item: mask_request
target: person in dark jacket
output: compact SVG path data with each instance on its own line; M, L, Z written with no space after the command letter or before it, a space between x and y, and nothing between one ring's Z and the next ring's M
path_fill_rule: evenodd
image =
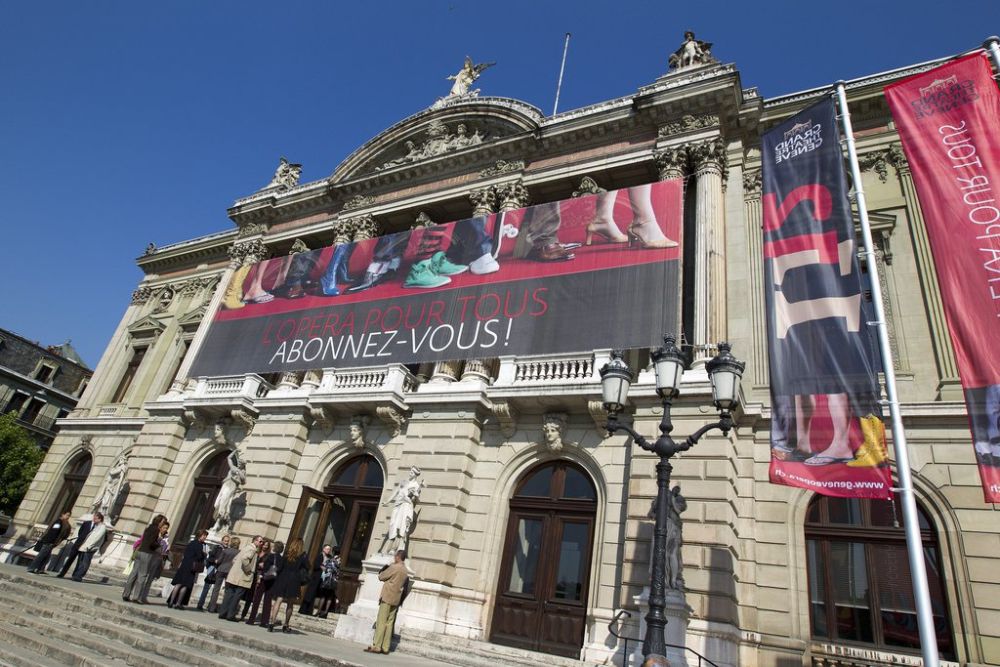
M156 572L155 561L163 556L160 552L162 546L160 540L161 524L167 521L163 514L157 514L145 529L135 549L135 563L125 583L122 596L123 601L131 600L141 604L146 604L148 592L152 582L152 574Z
M196 539L191 541L185 549L181 561L171 582L174 586L168 599L167 606L183 610L185 606L185 596L192 588L199 573L203 571L206 558L204 543L208 535L208 530L202 529L196 533Z
M38 552L27 568L27 572L31 573L42 574L45 567L49 560L53 548L69 536L71 525L71 513L67 511L62 513L55 522L51 524L43 536L39 539L34 548Z
M284 544L280 541L274 541L259 568L259 574L253 597L253 601L250 612L250 618L245 622L250 625L256 624L258 608L263 600L260 620L261 627L267 627L270 619L273 597L271 592L276 576L278 565L283 558Z
M271 589L271 593L274 600L274 608L268 628L272 632L284 602L285 616L282 632L291 633L290 622L293 611L293 605L298 603L301 593L302 586L308 582L310 574L310 566L308 557L304 552L304 546L301 538L295 538L289 544L285 556L278 564L277 576Z
M220 544L214 546L210 551L206 561L207 565L206 577L196 609L203 612L210 591L214 590L209 606L210 610L215 607L218 599L218 593L225 578L223 574L220 582L219 570L223 557L230 546L231 537L227 534L222 537ZM230 566L237 550L232 549L229 561ZM228 574L228 568L225 573Z
M301 614L308 615L312 615L314 603L318 594L324 559L324 554L329 545L325 545L322 550L313 561L310 580L304 591L302 601L298 611Z
M58 575L59 578L64 578L67 573L78 557L80 553L80 547L86 540L89 534L94 527L92 516L81 523L76 537Z
M331 545L325 545L320 555L322 559L320 578L315 597L316 613L317 618L326 618L332 606L335 610L336 598L336 590L339 578L340 558L333 551Z

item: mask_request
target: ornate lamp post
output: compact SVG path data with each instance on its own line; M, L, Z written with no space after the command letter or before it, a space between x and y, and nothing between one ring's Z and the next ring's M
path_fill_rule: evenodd
M727 342L718 343L719 353L706 366L711 381L714 405L720 412L720 421L702 427L682 441L676 441L669 435L673 428L671 417L672 402L679 393L679 385L685 366L685 359L673 335L667 333L664 337L664 345L652 353L656 382L656 390L662 401L663 415L659 428L662 435L651 443L627 425L618 421L618 416L624 409L629 389L634 377L618 350L612 351L612 360L601 369L603 407L608 413L606 428L609 434L624 430L643 449L659 455L659 461L656 467L658 488L655 507L655 527L653 543L649 611L646 617L646 633L643 644L644 665L665 664L666 588L665 576L671 468L670 460L674 455L691 448L707 432L717 429L726 434L734 427L731 412L738 399L739 383L746 364L731 356L731 347Z

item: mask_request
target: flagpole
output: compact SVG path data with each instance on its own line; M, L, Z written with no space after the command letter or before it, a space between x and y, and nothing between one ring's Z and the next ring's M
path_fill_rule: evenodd
M901 499L904 521L904 526L924 667L939 667L939 658L917 510L913 490L907 442L900 414L893 360L886 324L880 280L876 265L869 219L845 90L845 82L836 82L836 94L845 137L861 226L865 257L872 288L872 301L875 308L877 329L890 413L899 486L897 490Z
M558 107L559 99L568 49L568 46L571 35L568 31L565 36L564 50L560 70L555 99L552 116L556 115Z
M992 36L985 40L983 47L988 53L995 69L1000 74L1000 47L998 47L998 43L1000 43L1000 37Z

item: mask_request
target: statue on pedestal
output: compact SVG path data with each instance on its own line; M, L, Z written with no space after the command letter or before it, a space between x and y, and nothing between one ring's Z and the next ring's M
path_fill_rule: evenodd
M414 507L419 498L424 482L418 479L422 471L416 467L411 467L408 478L398 483L393 493L383 506L392 505L388 529L382 551L386 555L394 554L398 549L407 550L408 536L411 530L414 517Z
M123 451L114 461L106 474L101 491L92 506L92 511L99 512L106 517L110 524L113 520L111 514L116 508L124 487L129 465L127 454Z
M241 457L239 449L234 449L227 458L229 470L215 499L213 516L215 523L210 531L214 535L232 527L232 505L238 493L246 482L246 463Z
M263 189L265 190L274 188L284 190L297 186L301 177L302 165L295 163L290 163L285 157L281 157L278 166L272 179Z

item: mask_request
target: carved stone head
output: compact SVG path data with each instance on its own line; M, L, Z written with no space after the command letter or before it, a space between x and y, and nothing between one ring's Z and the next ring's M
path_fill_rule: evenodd
M560 451L563 447L564 443L563 438L567 419L565 414L561 413L546 413L543 418L542 426L543 442L551 451Z
M369 423L369 418L364 415L357 415L351 419L349 427L349 442L355 447L359 449L363 448L366 443L366 430Z

